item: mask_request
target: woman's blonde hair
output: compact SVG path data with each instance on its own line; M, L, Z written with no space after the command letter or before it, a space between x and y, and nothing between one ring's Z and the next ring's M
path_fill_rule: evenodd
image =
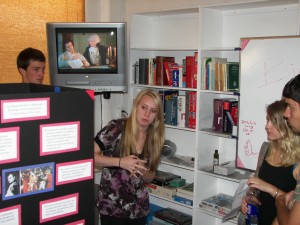
M281 101L276 101L269 105L268 106L266 111L269 119L276 128L280 133L282 135L282 139L273 141L270 141L270 149L269 153L270 155L274 153L275 148L281 149L281 166L288 166L293 164L299 161L300 157L300 136L294 133L289 126L287 120L283 116L286 108L286 104L284 100L279 100Z
M136 144L138 135L137 126L137 107L141 101L144 96L148 96L152 98L156 106L157 113L155 118L151 125L148 127L147 134L143 150L143 158L145 159L149 156L148 166L151 171L155 171L157 168L160 161L161 153L164 143L165 139L164 124L164 119L162 103L160 95L156 92L150 89L145 89L138 94L133 102L132 111L128 119L127 118L126 126L124 134L123 143L123 156L127 156L131 154L137 154Z

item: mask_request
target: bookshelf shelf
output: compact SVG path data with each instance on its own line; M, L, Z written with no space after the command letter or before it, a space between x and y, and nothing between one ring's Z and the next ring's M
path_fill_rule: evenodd
M151 196L155 198L156 198L169 202L173 204L177 204L177 205L191 209L193 208L193 206L187 205L173 200L166 198L156 195L152 194L148 194Z
M164 171L177 173L190 182L194 182L194 207L187 206L158 196L151 196L151 203L157 204L163 207L169 207L181 210L193 216L193 225L222 225L222 217L199 208L199 201L219 193L223 193L233 196L241 179L246 179L251 172L238 170L232 175L226 176L215 174L212 169L213 153L215 149L219 149L220 163L228 161L235 161L236 157L238 137L229 133L214 132L212 128L213 120L213 98L234 98L238 101L240 96L239 91L228 92L222 91L202 90L201 83L202 57L214 57L227 58L227 62L240 62L240 39L244 37L257 37L297 35L298 29L299 0L283 1L265 1L255 0L250 3L242 2L238 4L223 4L225 1L217 1L216 5L200 5L195 1L187 0L184 6L172 5L165 3L161 3L157 6L151 5L148 11L129 11L128 15L130 24L129 73L129 106L138 91L145 88L151 88L159 91L163 89L171 90L196 92L197 99L196 124L196 129L165 125L166 139L173 141L177 145L177 155L193 157L195 161L193 167L187 167L162 159L159 169ZM135 73L133 65L141 58L148 58L160 55L175 57L175 62L180 62L185 56L198 51L198 61L197 88L183 88L164 86L134 84ZM229 220L223 225L236 224L236 220ZM132 5L134 9L138 8ZM273 22L280 21L280 23Z

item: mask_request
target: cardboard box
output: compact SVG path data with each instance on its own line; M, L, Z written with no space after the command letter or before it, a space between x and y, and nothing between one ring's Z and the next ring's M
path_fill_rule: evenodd
M215 173L228 176L229 175L233 173L234 173L235 169L234 161L229 161L231 162L226 162L219 165L215 165L214 168L214 173Z

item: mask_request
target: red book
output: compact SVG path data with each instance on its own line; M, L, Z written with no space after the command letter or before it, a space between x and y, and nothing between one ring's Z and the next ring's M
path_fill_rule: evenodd
M189 102L189 128L191 128L195 129L196 127L196 99L197 95L196 97L196 92L190 92L189 95L190 95Z
M188 88L192 88L192 79L194 75L194 56L186 56L186 87Z
M175 61L175 57L157 56L156 57L156 85L168 85L166 74L166 72L164 68L164 62L170 62L174 63Z

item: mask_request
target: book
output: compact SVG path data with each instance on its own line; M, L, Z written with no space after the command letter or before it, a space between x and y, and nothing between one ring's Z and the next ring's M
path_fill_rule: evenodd
M162 186L166 186L170 184L170 181L177 178L182 178L178 175L176 175L174 174L169 172L165 172L163 171L157 170L154 178L152 181L152 183L158 185Z
M223 193L219 193L219 194L212 196L208 198L204 199L200 202L199 207L207 211L223 216L230 212L231 210L234 197Z
M137 62L133 65L134 69L134 73L135 77L134 78L134 82L135 84L139 84L139 61L135 61Z
M82 60L78 59L73 59L75 60L69 60L68 63L70 67L74 69L83 67L83 63Z
M171 90L165 89L163 90L159 90L159 94L161 97L162 102L163 106L164 114L164 119L166 124L175 125L177 125L177 109L176 109L176 114L175 113L171 114L172 110L175 110L174 107L175 101L178 102L172 97L176 96L176 99L178 95L178 91L176 90ZM175 114L176 116L176 120L171 120L173 121L172 123L170 119L175 117ZM172 124L173 122L174 122L174 124Z
M224 101L229 100L233 100L233 98L215 98L217 99L213 99L213 131L219 132L223 132L224 108Z
M180 79L179 83L180 81L179 87L181 87L185 88L186 86L186 59L182 59L182 79Z
M180 196L181 196L180 194L182 193L183 194L182 197L192 197L189 199L193 199L193 193L194 187L194 183L190 183L182 187L177 188L177 195Z
M146 183L146 186L149 193L172 200L174 195L176 194L176 187L170 186L172 185L167 185L161 186L157 184L151 183Z
M148 77L147 84L150 85L155 85L155 81L156 67L156 59L154 58L148 58L148 69L147 73L148 71L147 79Z
M186 198L181 196L175 195L173 196L173 200L181 203L184 204L191 206L193 206L193 199Z
M190 128L195 129L196 127L196 103L197 93L192 91L190 92L189 93L189 114L188 121L189 119L188 126Z
M147 84L148 76L148 59L144 58L139 58L139 84Z
M239 89L239 63L237 62L228 62L227 65L227 91L238 91Z
M177 97L177 126L180 127L185 127L186 113L186 96L185 92L180 92L178 96Z
M156 56L156 85L161 85L159 86L166 85L167 85L168 81L167 83L166 70L164 68L164 62L170 62L175 63L175 57L160 56Z
M165 101L165 124L176 126L177 126L177 105L178 105L177 101L177 97L178 96L174 95L169 100Z
M212 70L213 70L215 74L214 83L214 88L210 89L212 90L221 91L225 91L223 85L224 87L224 78L225 74L223 72L222 68L222 64L226 63L227 62L227 58L214 58L216 57L212 58Z
M192 88L192 82L193 82L192 80L194 76L194 56L186 56L186 87L188 88Z
M192 224L192 216L178 211L174 209L170 208L166 208L159 210L154 213L154 217L155 217L164 221L168 222L173 225L188 225Z
M173 225L175 224L166 221L162 219L158 218L154 216L153 215L153 219L152 217L153 224L162 225Z
M235 99L225 99L223 103L223 125L222 132L227 133L232 133L232 130L233 126L237 126L238 120L238 101Z
M189 126L190 119L189 121L190 114L190 110L189 112L190 106L189 108L190 100L190 92L192 91L186 91L186 99L185 114L185 127L189 127Z
M191 79L191 88L197 88L197 84L198 70L198 52L194 52L193 64L194 68L193 69L193 73Z

